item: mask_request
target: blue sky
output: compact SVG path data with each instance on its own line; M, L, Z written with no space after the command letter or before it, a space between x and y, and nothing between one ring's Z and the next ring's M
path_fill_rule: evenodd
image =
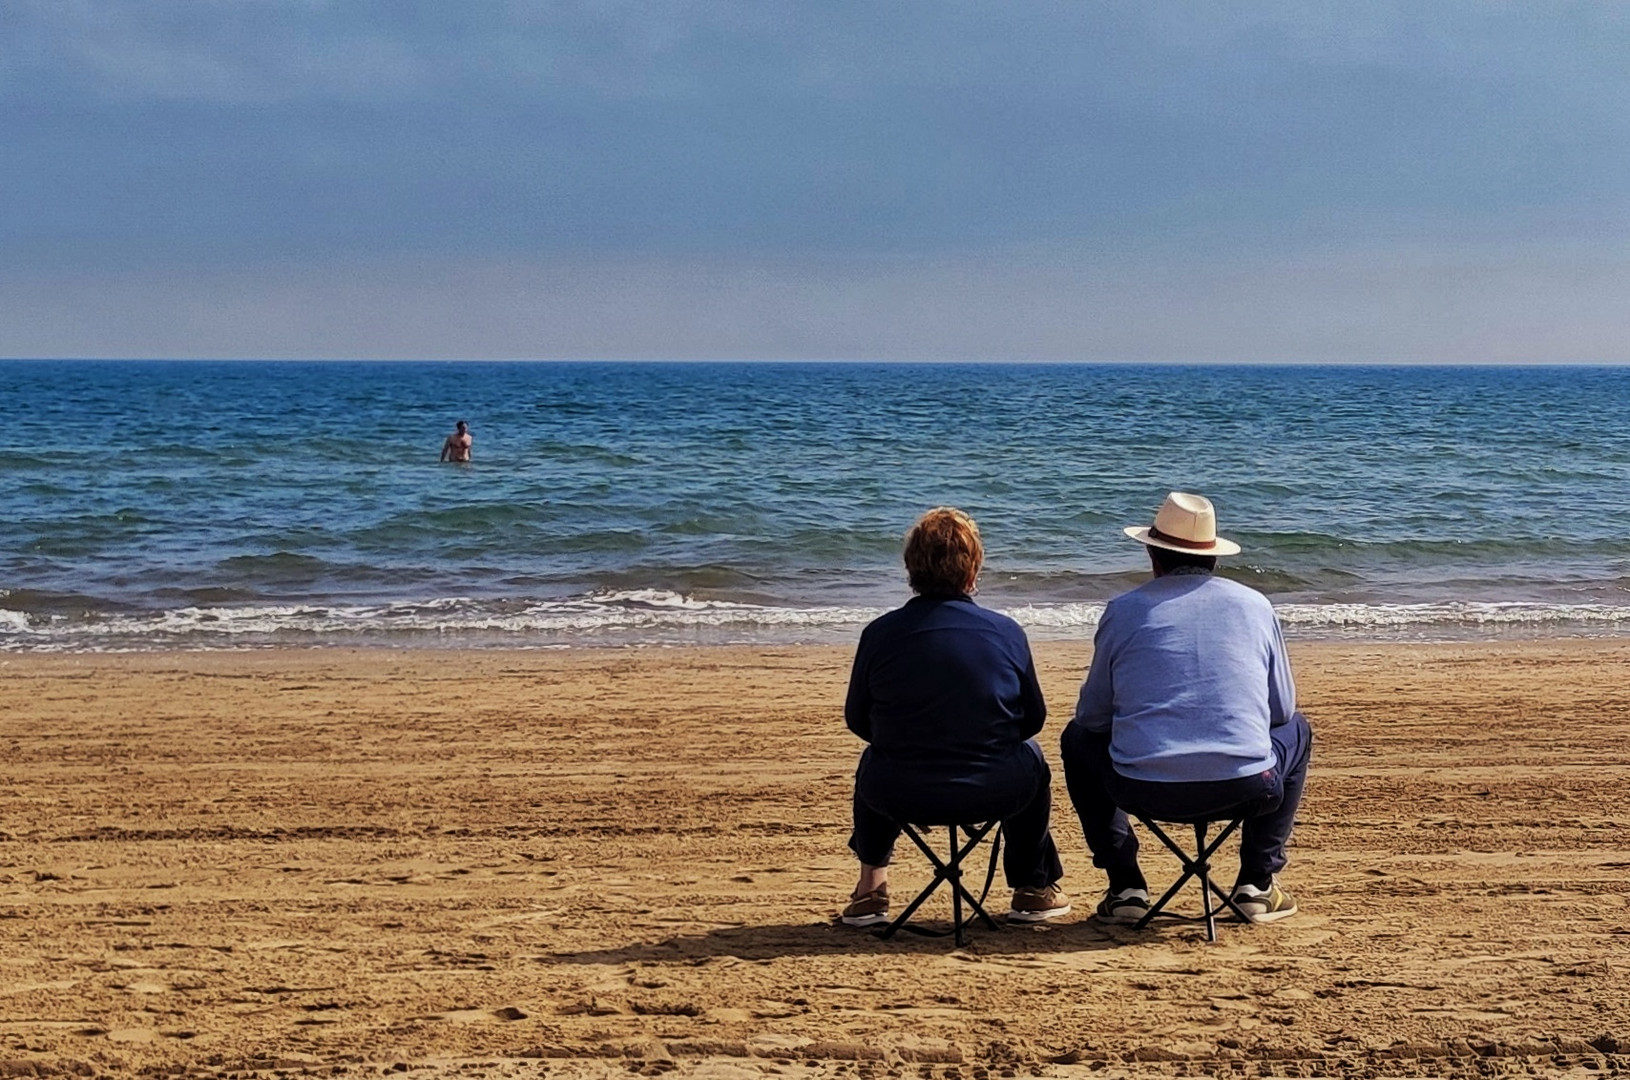
M1027 359L1104 361L1623 362L1630 355L1630 5L1606 3L1034 3L727 2L436 3L299 0L7 0L0 16L0 356Z

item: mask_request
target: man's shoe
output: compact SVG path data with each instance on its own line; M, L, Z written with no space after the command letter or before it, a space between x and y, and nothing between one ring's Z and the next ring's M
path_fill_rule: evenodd
M1265 890L1249 883L1237 885L1232 894L1232 901L1255 923L1267 923L1290 917L1298 912L1297 905L1289 893L1282 889L1275 878L1270 881Z
M1129 888L1120 890L1109 889L1097 906L1096 915L1100 921L1115 924L1130 924L1138 922L1150 909L1149 897L1147 891L1141 888Z
M1071 912L1071 904L1055 882L1045 887L1021 887L1014 890L1007 920L1018 922L1038 922L1063 916Z
M856 927L866 927L889 921L888 914L890 904L888 889L886 885L859 896L854 896L840 914L840 920L843 924Z

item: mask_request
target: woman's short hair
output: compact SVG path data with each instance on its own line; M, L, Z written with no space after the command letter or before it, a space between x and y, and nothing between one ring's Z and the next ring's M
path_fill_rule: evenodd
M983 547L978 527L971 517L956 508L943 506L931 509L922 515L906 535L904 561L910 585L914 592L923 595L961 594L968 591L983 564Z

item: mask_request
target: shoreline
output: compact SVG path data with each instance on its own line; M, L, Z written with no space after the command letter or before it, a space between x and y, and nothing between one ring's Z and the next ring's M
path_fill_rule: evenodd
M1051 717L1039 741L1054 766L1054 823L1076 912L1055 923L975 932L963 951L931 937L883 942L830 924L855 871L844 845L858 744L841 722L852 645L538 651L275 649L234 652L0 655L0 1059L51 1073L343 1068L353 1073L410 1064L415 1075L602 1077L632 1067L746 1080L790 1069L823 1080L946 1067L1066 1078L1097 1062L1100 1075L1286 1075L1284 1067L1337 1076L1477 1075L1476 1061L1538 1076L1630 1068L1629 938L1630 843L1620 782L1630 764L1624 685L1630 641L1564 639L1539 643L1291 644L1300 704L1315 724L1315 760L1285 879L1303 911L1268 928L1224 924L1214 946L1192 925L1164 925L1141 934L1088 918L1100 885L1068 806L1056 746L1092 648L1089 641L1034 646ZM913 893L926 874L920 857L899 856L898 891ZM1150 882L1174 878L1174 863L1145 844ZM942 897L926 908L930 924L949 914Z
M195 658L205 663L243 660L274 665L278 658L398 658L402 660L472 658L529 660L548 665L549 661L612 656L669 656L686 662L721 656L739 661L759 655L774 656L791 652L852 658L856 646L853 638L830 642L791 641L777 642L580 641L574 644L447 644L372 642L271 643L228 646L174 646L109 650L0 650L0 667L58 662L79 665L107 661L113 666ZM1343 638L1310 637L1285 634L1294 663L1305 653L1311 659L1356 651L1424 651L1429 654L1459 650L1520 653L1535 651L1601 651L1630 654L1630 633L1565 634L1536 631L1525 635L1448 638L1361 637ZM1080 654L1083 670L1093 651L1091 634L1073 638L1030 637L1031 647L1041 667L1052 657Z
M769 631L755 633L703 626L677 626L662 630L623 628L565 631L461 630L450 632L379 629L308 635L304 641L292 636L228 631L211 640L207 633L183 635L158 632L97 634L76 630L54 639L38 632L0 626L0 657L226 654L239 655L261 652L363 651L380 652L556 653L582 650L852 648L865 624L886 608L859 618L797 633ZM1383 645L1436 647L1478 643L1524 645L1569 641L1598 642L1630 641L1630 606L1568 621L1502 613L1476 621L1350 623L1335 615L1323 622L1281 620L1288 642L1309 647ZM1034 647L1068 645L1092 640L1097 621L1036 622L1033 611L1003 614L1016 615Z

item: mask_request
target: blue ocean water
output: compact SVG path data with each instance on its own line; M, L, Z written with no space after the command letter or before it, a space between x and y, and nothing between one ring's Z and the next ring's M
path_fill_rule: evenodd
M936 504L958 504L979 519L989 553L980 601L1016 616L1038 637L1088 638L1103 600L1143 579L1143 552L1119 528L1148 521L1168 489L1202 491L1218 503L1221 531L1245 546L1227 571L1271 595L1294 636L1437 637L1630 631L1630 368L1513 368L786 364L114 362L0 362L0 649L229 648L279 643L485 645L848 640L865 620L905 599L900 540L917 513ZM476 436L470 465L438 464L440 441L463 418Z

